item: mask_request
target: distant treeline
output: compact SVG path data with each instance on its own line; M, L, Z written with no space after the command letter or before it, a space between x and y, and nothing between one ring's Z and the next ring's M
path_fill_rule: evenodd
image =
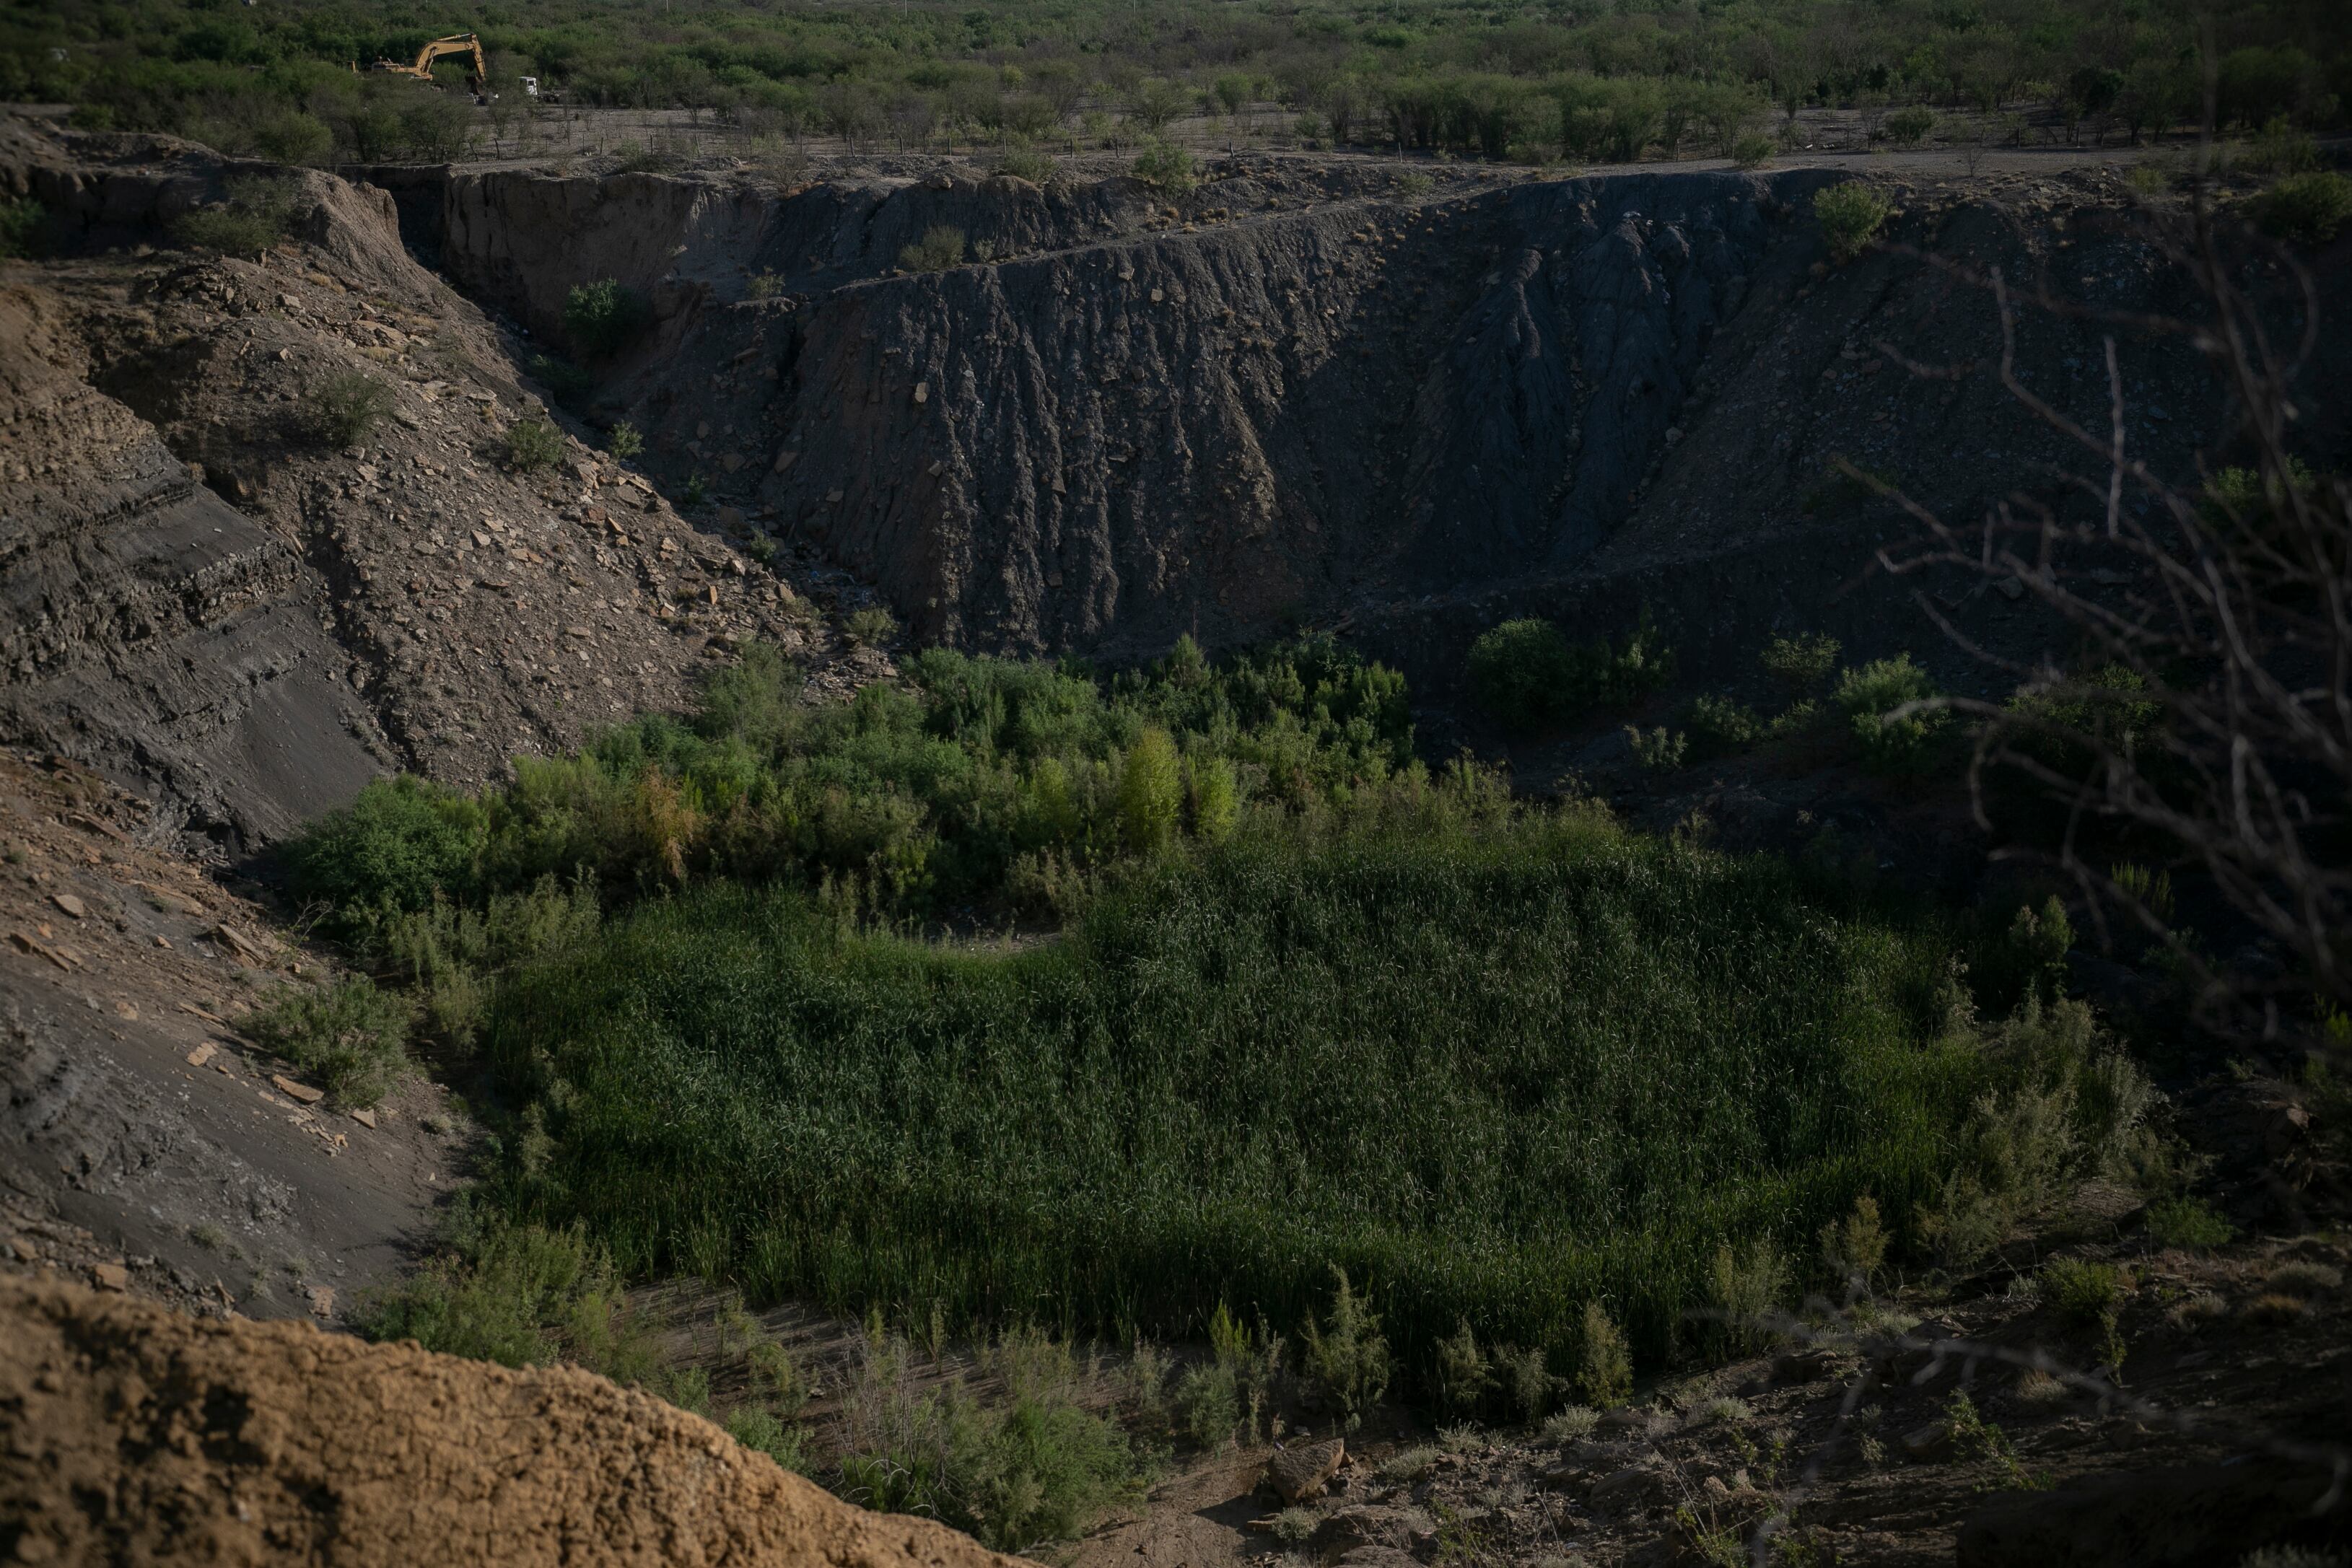
M653 5L601 0L518 0L488 12L459 5L138 0L134 3L14 6L0 26L0 99L72 103L86 126L173 131L293 161L452 154L468 134L463 102L436 107L409 83L351 73L380 57L407 61L427 37L478 31L509 114L522 107L516 79L529 74L574 104L710 110L763 135L898 146L1157 135L1176 120L1209 113L1249 130L1276 105L1298 139L1502 157L1631 157L1723 144L1816 104L1858 109L1904 140L1906 109L1971 110L2000 135L2141 135L2201 120L2210 80L2222 124L2252 128L2283 116L2309 130L2342 122L2352 98L2352 8L2336 0L2274 0L2222 7L2165 0L1497 0L1118 5L1086 0L756 5L722 1Z

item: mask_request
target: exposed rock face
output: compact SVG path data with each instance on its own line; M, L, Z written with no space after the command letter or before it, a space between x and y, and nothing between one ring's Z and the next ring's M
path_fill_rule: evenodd
M603 394L650 434L655 465L677 479L695 473L881 588L924 637L990 649L1150 654L1187 630L1213 643L1256 639L1297 618L1343 619L1418 677L1454 678L1464 642L1504 613L1537 612L1604 630L1651 604L1685 650L1718 636L1741 657L1771 628L1851 620L1857 651L1889 651L1888 593L1838 594L1865 570L1896 514L1832 469L1845 455L1962 515L2043 474L2064 443L2018 408L1989 370L1998 336L1988 298L1916 260L1884 254L1831 269L1808 206L1831 172L1694 172L1462 187L1428 203L1328 173L1317 183L1236 166L1174 204L1126 180L1045 192L1005 179L824 184L774 197L708 182L630 176L598 182L491 172L453 178L443 199L443 259L452 276L549 331L570 283L611 275L647 293L660 323ZM2056 262L2103 307L2170 312L2192 303L2119 197L2092 176L1906 196L1894 240L2023 277ZM2125 337L2140 453L2176 466L2215 431L2211 385L2181 342ZM2026 372L2083 416L2105 418L2098 328L2037 318L2022 338ZM912 277L895 272L897 249L936 222L962 228L988 264ZM1914 379L1879 344L1925 363L1963 365L1956 380ZM766 272L781 292L751 299L747 280Z
M797 314L789 343L742 336L748 311L708 310L703 333L735 335L780 371L770 422L782 436L759 496L837 558L883 584L923 632L951 641L1016 649L1157 647L1190 629L1218 642L1263 634L1287 612L1410 583L1423 591L1577 560L1622 519L1723 314L1739 305L1773 232L1778 199L1750 178L1726 175L1534 186L1429 212L1356 201L1150 238L1122 239L940 275L845 285Z
M347 799L379 768L363 739L374 727L341 676L345 661L310 607L320 585L288 545L198 485L146 423L87 382L74 341L46 318L37 297L14 289L0 296L0 424L8 436L0 464L0 727L20 741L74 754L183 801L196 826L225 826L247 836L271 836Z
M0 1458L0 1525L23 1562L147 1561L166 1555L253 1563L589 1565L686 1563L767 1568L999 1568L1009 1562L931 1521L864 1512L744 1448L707 1421L575 1368L508 1369L401 1346L368 1344L299 1323L198 1322L138 1299L0 1279L0 1399L12 1436Z

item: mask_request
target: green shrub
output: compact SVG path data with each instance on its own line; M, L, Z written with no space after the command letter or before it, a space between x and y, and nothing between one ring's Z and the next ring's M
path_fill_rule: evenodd
M689 721L653 717L614 729L580 758L521 763L517 782L475 806L468 843L488 880L446 883L455 900L474 907L489 891L520 891L549 872L570 881L583 865L598 886L622 896L711 873L832 890L861 909L928 916L944 904L1007 900L1029 908L1065 908L1129 857L1115 789L1122 758L1143 727L1155 725L1183 742L1181 784L1190 834L1210 843L1235 834L1251 817L1313 816L1336 825L1402 816L1433 823L1508 814L1508 796L1487 773L1458 766L1433 778L1412 756L1411 713L1399 678L1322 637L1235 655L1212 668L1197 653L1102 682L1069 670L929 651L904 657L900 684L870 687L840 709L802 710L799 678L765 645L713 675ZM349 878L302 894L331 906L342 934L372 921ZM404 908L430 902L431 878L396 894Z
M1593 1409L1606 1411L1621 1407L1631 1398L1633 1385L1632 1352L1624 1335L1598 1301L1586 1303L1581 1322L1581 1345L1577 1380L1578 1392Z
M960 1378L929 1390L916 1384L904 1342L892 1338L874 1351L847 1396L850 1450L841 1458L838 1490L847 1499L877 1511L922 1514L967 1531L994 1550L1009 1551L1080 1535L1108 1503L1134 1493L1140 1473L1131 1446L1112 1420L1084 1406L1085 1382L1068 1349L1034 1334L1011 1335L982 1358L981 1370L1003 1382L1002 1400L982 1400Z
M1589 1438L1598 1427L1601 1412L1591 1406L1580 1405L1570 1406L1549 1417L1544 1423L1541 1435L1546 1443L1565 1447Z
M1875 189L1859 181L1847 181L1816 193L1811 204L1833 260L1842 265L1858 256L1895 213L1891 202Z
M1304 1546L1314 1534L1319 1524L1318 1516L1308 1509L1294 1506L1284 1510L1275 1516L1270 1531L1276 1543L1294 1551Z
M1675 661L1660 632L1646 619L1620 644L1604 640L1579 647L1548 621L1528 618L1505 622L1482 634L1473 644L1467 666L1473 693L1479 705L1507 728L1522 731L1571 720L1594 706L1622 707L1641 699L1670 680Z
M2216 1249L2234 1239L2235 1229L2210 1203L2192 1197L2177 1197L2159 1200L2150 1206L2147 1216L2148 1237L2157 1246L2201 1252Z
M1233 1440L1253 1443L1258 1439L1260 1417L1273 1397L1283 1353L1282 1341L1269 1332L1252 1330L1219 1301L1209 1322L1212 1361L1189 1368L1178 1382L1175 1401L1185 1431L1202 1449L1218 1449Z
M416 1340L425 1349L519 1367L571 1362L625 1383L643 1383L656 1373L652 1333L627 1308L622 1284L607 1255L579 1230L478 1222L461 1207L455 1226L456 1240L409 1278L383 1294L363 1299L359 1321L362 1333L377 1341Z
M807 1428L787 1422L763 1407L744 1406L730 1412L723 1424L730 1436L742 1447L765 1454L784 1469L805 1474L812 1469L813 1458Z
M1459 1321L1455 1333L1437 1342L1433 1383L1441 1408L1459 1415L1475 1413L1497 1385L1492 1366L1466 1317Z
M576 351L592 358L610 357L625 348L645 329L650 319L650 309L643 295L610 277L572 287L563 309L563 325L567 339Z
M1625 729L1631 753L1638 766L1647 771L1671 771L1683 766L1687 749L1687 737L1658 726L1646 732L1637 727L1628 725Z
M921 239L902 248L898 259L899 267L908 272L932 272L948 270L961 265L966 254L967 241L963 231L950 225L936 225L927 230Z
M2161 1148L2149 1120L2158 1096L2144 1071L2100 1029L2087 1006L2063 999L2050 1007L2030 995L2013 1017L1982 1033L1981 1051L1992 1081L1975 1099L1958 1138L1958 1164L1943 1180L1941 1197L1922 1212L1922 1228L1927 1241L1947 1267L1965 1268L2005 1239L2019 1222L2048 1207L2080 1180L2094 1176L2137 1182L2161 1171Z
M1383 1484L1393 1486L1410 1485L1424 1478L1443 1453L1436 1446L1424 1444L1409 1447L1382 1461L1375 1474Z
M1528 618L1505 622L1482 634L1473 645L1468 665L1472 690L1481 707L1507 728L1523 730L1536 727L1568 705L1561 689L1569 681L1574 659L1573 646L1557 626L1542 619Z
M278 242L286 233L302 199L299 183L291 177L238 176L225 182L223 199L184 214L174 229L183 243L231 255L257 256Z
M1727 695L1705 695L1695 698L1684 713L1687 738L1695 759L1703 759L1745 749L1763 738L1766 732L1762 720L1748 707Z
M1852 1212L1843 1219L1824 1223L1817 1237L1822 1264L1840 1286L1866 1295L1885 1260L1889 1243L1875 1199L1865 1194L1856 1199Z
M1146 142L1130 166L1129 173L1141 183L1171 194L1181 195L1192 193L1198 185L1199 180L1192 155L1181 146L1155 140Z
M1791 1279L1787 1262L1770 1239L1759 1237L1737 1252L1728 1243L1717 1247L1709 1266L1706 1300L1713 1317L1709 1335L1722 1355L1751 1354L1779 1337L1771 1319L1779 1312Z
M1933 745L1948 725L1949 714L1933 706L1902 713L1906 705L1931 701L1937 694L1928 675L1905 653L1843 672L1834 696L1849 723L1865 768L1883 774L1917 773L1933 760Z
M606 449L615 458L625 462L634 459L642 454L644 445L642 434L631 422L624 420L615 422L607 434Z
M1818 633L1774 638L1759 658L1765 671L1787 688L1792 700L1801 698L1817 688L1835 669L1841 647L1838 640L1826 634Z
M882 646L898 633L898 624L887 610L877 606L870 606L853 612L845 622L845 632L852 641L863 646Z
M313 397L318 431L323 440L335 446L347 446L361 441L392 409L394 396L390 387L364 372L342 372L330 378Z
M1058 162L1053 156L1039 150L1024 147L1008 147L997 159L997 172L1022 179L1042 187L1051 182L1058 173Z
M746 286L747 297L757 301L773 298L782 294L786 287L786 280L772 269L764 269L750 278Z
M2265 232L2281 238L2318 245L2329 241L2352 215L2352 179L2336 171L2318 171L2284 178L2255 201L2256 217Z
M1778 145L1770 136L1753 131L1740 134L1732 143L1728 157L1740 169L1759 169L1769 162L1778 151Z
M1129 848L1138 854L1155 854L1171 843L1180 823L1183 795L1179 757L1173 741L1162 727L1146 727L1124 757L1118 786L1118 808L1123 836Z
M1885 132L1889 140L1901 146L1916 146L1924 141L1937 124L1938 118L1934 110L1923 105L1914 105L1887 115L1884 123Z
M2062 1322L2074 1328L2109 1327L2119 1312L2125 1282L2124 1277L2116 1266L2062 1257L2052 1260L2041 1270L2040 1292Z
M334 135L328 126L313 115L299 110L289 110L265 120L254 130L255 142L261 153L278 162L291 165L315 165L329 162L334 149Z
M1305 1328L1305 1366L1316 1380L1325 1402L1349 1417L1351 1425L1381 1398L1391 1376L1390 1350L1370 1293L1357 1293L1345 1270L1334 1264L1331 1270L1336 1284L1328 1317L1319 1325L1310 1317Z
M432 906L436 892L465 900L477 887L477 859L487 840L488 821L477 803L417 778L372 780L350 806L330 813L284 848L290 890L299 901L328 910L347 934L379 910L421 911Z
M261 1046L286 1059L302 1071L320 1078L337 1106L373 1106L411 1068L405 1046L411 1009L405 998L381 989L366 976L352 976L321 988L289 988L277 995L248 1022L247 1030Z
M530 415L517 419L506 429L505 444L509 463L526 474L551 469L564 455L564 439L560 430L549 420L541 416Z
M48 214L45 206L34 197L0 200L0 257L27 257L39 253L48 223Z

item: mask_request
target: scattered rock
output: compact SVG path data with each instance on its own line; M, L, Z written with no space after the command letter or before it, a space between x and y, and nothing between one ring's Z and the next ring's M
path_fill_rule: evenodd
M203 1067L212 1061L217 1050L216 1042L208 1040L202 1042L184 1058L190 1067Z
M1953 1448L1953 1436L1948 1423L1937 1420L1911 1430L1901 1437L1900 1445L1905 1456L1916 1462L1938 1462L1949 1457Z
M1332 1439L1321 1442L1299 1444L1278 1450L1267 1462L1265 1482L1284 1500L1295 1503L1319 1492L1346 1459L1345 1441Z
M351 1119L362 1125L372 1130L377 1127L377 1120L374 1111L366 1109L356 1109L349 1113Z
M238 931L235 926L225 922L215 925L211 934L250 963L257 964L267 960L267 951L256 941Z
M65 893L58 893L51 895L51 901L55 906L68 915L78 920L87 918L87 908L83 901L79 896Z
M336 1293L331 1286L313 1286L308 1291L310 1311L314 1316L325 1320L332 1317Z
M94 1283L101 1290L116 1291L128 1291L130 1277L127 1268L118 1264L100 1263L90 1266Z
M271 1083L289 1098L305 1104L316 1103L324 1099L324 1092L280 1075L272 1075Z

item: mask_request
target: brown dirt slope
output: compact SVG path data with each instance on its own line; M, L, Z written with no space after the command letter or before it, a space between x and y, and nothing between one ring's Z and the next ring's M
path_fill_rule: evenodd
M295 1323L196 1322L150 1303L58 1282L0 1281L0 1547L17 1561L148 1561L165 1555L248 1563L419 1564L829 1564L835 1568L980 1568L1004 1562L967 1538L928 1521L859 1511L735 1443L710 1423L574 1368L509 1370L403 1346L371 1345Z

